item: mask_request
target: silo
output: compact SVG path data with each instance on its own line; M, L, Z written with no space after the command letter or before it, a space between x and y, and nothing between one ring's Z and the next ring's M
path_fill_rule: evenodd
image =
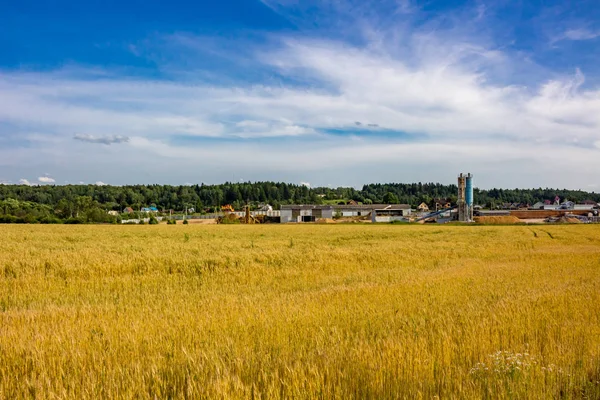
M458 220L462 222L466 222L468 217L467 215L466 194L465 196L466 188L466 177L461 173L458 178L458 198L457 202L458 212Z
M472 175L469 173L466 178L466 190L465 199L468 206L471 207L473 206L473 190Z
M472 175L469 173L466 178L465 190L466 210L466 221L472 221L474 216L473 207L474 200L473 191Z

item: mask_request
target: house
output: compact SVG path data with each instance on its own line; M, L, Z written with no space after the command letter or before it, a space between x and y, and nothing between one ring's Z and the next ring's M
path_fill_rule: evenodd
M436 211L452 207L451 201L448 199L435 199L434 204L435 202L435 207Z
M158 212L158 209L156 207L152 206L150 207L145 207L141 209L141 212L145 212L147 213L154 212Z
M418 211L423 212L428 212L429 210L429 208L427 204L423 202L417 207L417 209Z
M553 204L552 201L548 200L544 200L544 206L548 206Z
M118 216L119 214L119 212L114 210L111 210L107 212L108 214L109 215L114 216Z
M534 204L531 208L535 210L544 209L544 205L546 205L542 202L538 202Z
M135 212L134 211L133 208L129 207L126 207L123 211L123 213L127 213L131 214Z
M352 199L348 201L347 205L353 205L355 206L359 204L354 200Z

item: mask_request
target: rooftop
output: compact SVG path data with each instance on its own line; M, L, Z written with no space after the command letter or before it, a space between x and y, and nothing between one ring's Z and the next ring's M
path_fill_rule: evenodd
M404 204L370 204L366 205L282 205L281 208L282 210L297 209L322 209L347 210L382 210L386 209L391 210L400 210L411 209L410 205Z

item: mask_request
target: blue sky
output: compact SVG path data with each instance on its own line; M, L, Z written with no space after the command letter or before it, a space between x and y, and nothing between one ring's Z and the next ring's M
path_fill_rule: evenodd
M35 1L4 2L0 14L0 182L40 184L89 183L216 183L224 181L277 180L323 186L360 186L364 183L429 181L453 183L458 172L474 172L479 187L561 187L600 191L600 2L521 1L301 0L143 1Z

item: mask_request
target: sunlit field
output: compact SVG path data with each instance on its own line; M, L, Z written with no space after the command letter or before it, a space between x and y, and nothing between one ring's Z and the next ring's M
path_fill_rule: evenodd
M33 225L0 225L0 399L24 398L340 398L535 398L600 398L600 226L468 226L306 225L49 226Z

